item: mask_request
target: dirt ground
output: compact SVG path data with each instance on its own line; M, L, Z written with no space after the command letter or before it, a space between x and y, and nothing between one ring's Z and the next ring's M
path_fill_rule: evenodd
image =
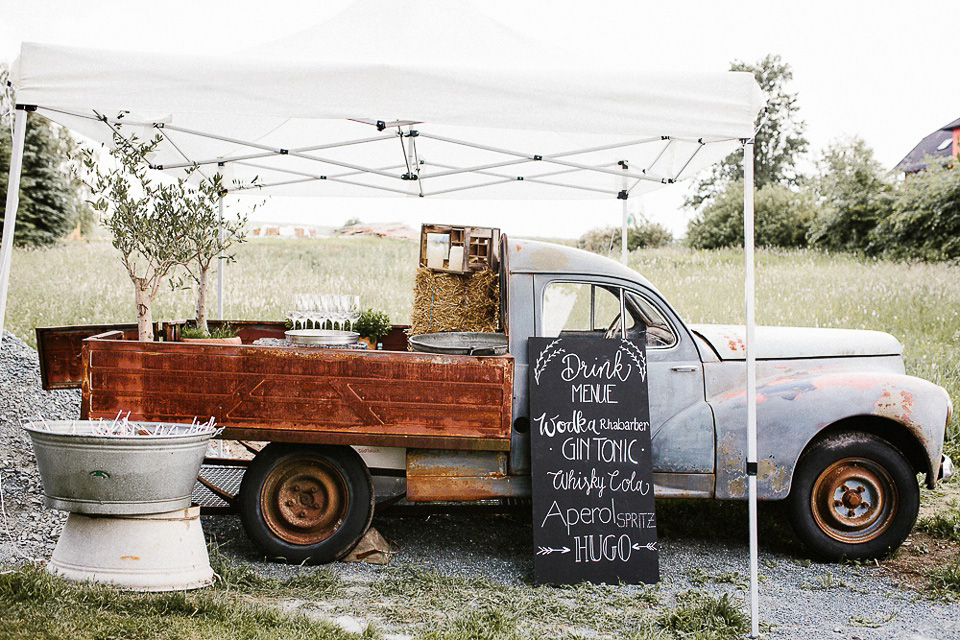
M900 548L889 557L877 563L879 567L888 571L891 577L906 586L922 591L928 581L926 574L929 570L947 565L960 557L960 543L936 538L926 533L914 530ZM921 504L919 518L929 517L953 503L960 503L960 484L955 479L952 483L942 484L934 491L925 494Z

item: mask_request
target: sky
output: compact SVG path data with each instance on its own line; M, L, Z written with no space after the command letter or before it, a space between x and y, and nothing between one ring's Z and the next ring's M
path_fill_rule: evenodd
M858 134L873 148L880 163L891 169L922 137L960 117L960 81L956 80L960 52L953 34L960 21L960 2L886 1L729 2L677 0L669 2L611 1L592 3L566 1L478 0L476 5L487 14L534 41L573 52L601 68L612 56L634 60L638 66L710 71L726 70L733 59L755 62L770 53L779 54L794 70L790 89L796 92L813 157L833 140ZM243 50L318 23L349 3L345 0L301 1L269 3L240 0L106 1L0 0L0 61L12 63L23 40L123 50L192 52L210 54ZM608 201L493 201L397 199L272 198L256 212L255 219L282 222L310 222L333 227L354 216L368 222L401 220L416 228L424 221L498 227L511 234L574 237L595 226L620 224L621 203ZM681 234L694 213L681 207L689 185L682 182L629 202L648 218Z

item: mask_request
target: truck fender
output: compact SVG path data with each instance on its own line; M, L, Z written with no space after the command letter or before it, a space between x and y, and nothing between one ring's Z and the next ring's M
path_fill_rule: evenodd
M758 381L757 396L758 464L758 494L760 499L775 500L786 498L790 491L794 471L802 453L814 439L845 428L867 430L895 444L918 471L927 473L927 485L935 484L940 465L944 434L950 406L949 397L943 388L920 378L898 374L870 372L844 372L803 376L773 377ZM717 424L716 498L724 499L746 498L746 392L742 389L710 398Z

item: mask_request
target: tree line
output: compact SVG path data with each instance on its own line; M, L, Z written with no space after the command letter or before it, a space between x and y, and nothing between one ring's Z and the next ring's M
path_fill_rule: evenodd
M814 175L803 175L796 167L808 149L796 95L787 89L793 70L777 56L769 55L754 65L734 61L730 69L753 72L769 101L755 141L755 199L756 241L759 246L812 247L896 258L934 261L960 259L960 169L956 169L957 157L945 162L931 157L925 170L899 178L884 169L874 156L872 149L858 136L835 141L816 157ZM740 152L734 153L714 168L709 176L698 183L686 204L698 210L688 227L686 243L695 248L716 248L743 245L743 177Z

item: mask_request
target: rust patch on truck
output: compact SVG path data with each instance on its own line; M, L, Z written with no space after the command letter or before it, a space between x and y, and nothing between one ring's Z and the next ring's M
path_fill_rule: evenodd
M911 426L915 426L911 415L913 411L914 401L913 394L905 390L893 390L886 388L882 391L880 396L874 404L874 413L879 416L886 417Z
M744 342L738 337L733 338L728 338L728 347L733 351L739 353L746 353L746 348Z
M746 459L745 442L738 444L733 434L727 434L717 444L718 478L726 478L724 486L728 497L735 498L746 497L748 489L745 465ZM783 464L779 464L773 456L758 459L758 469L757 480L759 497L763 499L787 493L790 487L792 468Z
M872 378L868 378L858 375L843 376L833 375L814 377L811 381L815 389L821 389L831 387L846 387L864 391L871 390L876 384L876 380Z
M775 460L772 457L758 461L758 484L768 487L771 493L788 492L790 485L790 474L785 466L776 464Z
M743 447L736 442L733 434L728 433L717 442L717 454L718 478L727 477L726 488L727 495L731 497L739 497L746 494L745 453Z

